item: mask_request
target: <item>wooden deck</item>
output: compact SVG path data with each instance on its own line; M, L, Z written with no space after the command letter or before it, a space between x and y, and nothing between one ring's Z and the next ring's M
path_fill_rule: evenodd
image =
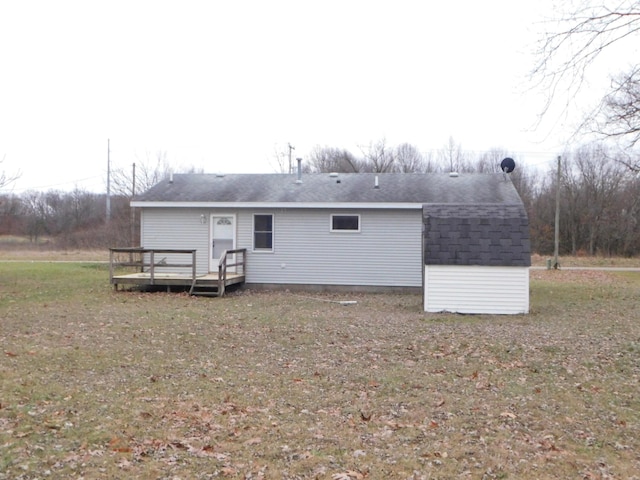
M147 287L164 286L170 292L172 287L181 288L189 287L189 293L193 295L223 296L227 286L245 283L246 249L241 249L225 251L219 261L218 271L201 275L196 274L196 250L156 249L129 248L110 248L110 282L117 291L120 285ZM183 257L187 256L191 261L186 260L178 263L167 263L164 258L158 262L154 259L159 255L169 255ZM235 255L236 262L230 264L229 259ZM179 269L181 272L171 272L170 269ZM186 270L192 273L182 273Z
M111 283L117 291L119 285L159 286L168 286L167 290L170 291L172 286L177 287L192 287L194 278L190 275L186 275L166 273L155 273L153 279L148 271L130 274L116 275L112 276ZM220 280L218 273L211 273L203 275L196 275L195 289L202 290L207 289L217 290L219 286ZM244 275L227 272L226 278L224 282L225 287L243 282L246 280ZM196 293L204 294L204 290Z

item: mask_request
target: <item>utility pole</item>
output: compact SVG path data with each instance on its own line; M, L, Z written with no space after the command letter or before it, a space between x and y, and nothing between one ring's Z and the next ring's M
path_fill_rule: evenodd
M137 164L133 163L132 168L132 198L135 196L136 192L136 165Z
M559 252L559 225L560 197L561 171L561 156L557 156L557 181L556 196L555 219L555 227L554 250L554 262L553 266L555 270L559 268L559 262L558 258Z
M108 139L107 158L107 181L106 204L106 220L108 224L110 222L111 214L111 209L110 186L110 139Z
M290 175L292 172L292 150L295 150L295 146L294 148L289 142L288 145L288 162L289 166L288 171Z

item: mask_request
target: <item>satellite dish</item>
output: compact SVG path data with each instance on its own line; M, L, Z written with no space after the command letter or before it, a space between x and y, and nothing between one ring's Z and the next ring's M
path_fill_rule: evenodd
M512 158L508 157L503 159L500 165L501 170L506 173L512 173L515 168L515 162Z

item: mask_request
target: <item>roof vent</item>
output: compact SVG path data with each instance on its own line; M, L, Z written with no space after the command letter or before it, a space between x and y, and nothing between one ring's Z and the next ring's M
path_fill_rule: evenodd
M302 158L297 158L297 178L296 182L297 184L301 184L302 182L302 169L301 165L302 161Z
M222 178L226 175L224 173L218 172L220 173L216 173L216 177L218 178Z
M171 172L169 178L169 183L172 184L174 183L173 172Z
M377 174L374 179L374 187L375 189L379 189L379 178Z
M329 176L333 178L338 177L338 172L333 172L329 173Z
M459 176L459 173L457 172L450 172L448 177L455 178Z

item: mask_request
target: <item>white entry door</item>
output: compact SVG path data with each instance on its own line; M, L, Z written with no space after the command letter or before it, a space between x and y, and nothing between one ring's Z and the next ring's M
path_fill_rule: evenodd
M211 227L210 262L210 271L217 272L219 260L225 250L230 250L235 249L235 215L226 215L212 214L210 223ZM231 263L235 263L235 256L227 258Z

